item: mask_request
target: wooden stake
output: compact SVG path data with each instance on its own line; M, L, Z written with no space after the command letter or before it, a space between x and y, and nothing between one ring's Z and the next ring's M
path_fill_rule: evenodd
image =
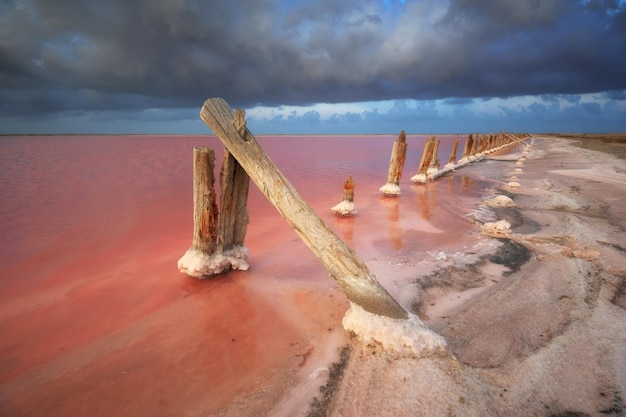
M354 202L354 193L355 185L353 180L351 176L349 176L347 180L344 183L344 187L343 200L349 202Z
M325 267L349 300L360 306L368 312L396 319L407 319L408 314L379 283L356 253L348 247L312 209L301 197L249 132L243 138L233 124L233 111L222 98L213 98L205 102L200 113L202 119L220 139L245 170L266 197L275 207Z
M354 193L355 185L353 180L350 175L344 183L343 190L343 200L332 208L335 213L344 216L350 216L356 214L356 210L354 202Z
M192 245L192 249L207 254L211 254L215 251L216 245L216 235L218 216L218 212L214 187L215 178L213 173L215 156L214 151L205 147L194 147L193 153L194 211L194 231Z
M456 160L457 149L459 144L459 136L457 135L455 139L448 163L447 165L451 166L454 165L454 164Z
M393 145L388 172L387 183L380 188L379 191L386 195L390 195L391 196L400 194L400 189L399 185L401 180L404 165L406 158L406 152L407 148L405 131L402 130Z
M220 224L219 245L222 250L228 250L237 246L243 246L249 220L249 213L247 207L247 202L250 180L248 175L235 158L227 149L225 149L220 179L221 188L220 209ZM235 126L241 135L245 135L246 131L246 124L242 111L241 114L236 114L235 121Z

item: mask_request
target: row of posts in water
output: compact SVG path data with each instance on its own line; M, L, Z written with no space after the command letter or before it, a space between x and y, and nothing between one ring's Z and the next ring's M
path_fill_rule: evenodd
M248 219L246 204L248 185L250 178L323 265L348 299L369 313L394 319L409 319L409 314L380 284L357 253L348 247L299 195L289 181L274 164L247 128L243 111L238 109L234 112L225 100L218 97L206 100L199 115L225 146L224 162L220 179L222 190L219 215L213 183L213 152L205 148L195 148L193 153L207 163L194 163L194 234L192 246L177 263L180 271L197 278L204 278L232 269L247 269L247 249L243 245ZM472 136L465 146L463 157L449 169L453 169L477 159L489 152L522 140L523 136L501 134L492 138L485 139ZM406 153L406 137L403 131L395 144L391 159L388 182L399 186ZM434 157L436 166L438 142L434 139L426 150L422 166L430 167ZM344 190L344 198L354 197L354 183L350 180ZM442 175L439 171L429 174L426 168L427 180ZM456 150L450 161L456 160Z
M459 135L456 136L448 162L442 168L440 159L438 155L440 140L432 134L425 143L417 173L410 179L415 183L426 183L475 161L482 159L487 155L522 141L530 135L526 134L514 134L501 132L497 134L481 135L469 134L466 139L461 157L457 161L457 153L459 145ZM379 191L386 196L397 196L401 195L400 182L406 157L407 146L405 130L402 130L393 145L386 184L380 187ZM336 213L343 216L353 215L356 211L354 204L354 190L355 186L351 176L344 182L344 196L342 201L331 209Z

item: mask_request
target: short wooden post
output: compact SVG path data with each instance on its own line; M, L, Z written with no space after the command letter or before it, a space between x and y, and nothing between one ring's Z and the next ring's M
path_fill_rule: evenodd
M407 146L406 141L406 135L404 130L402 130L393 145L388 172L387 183L379 189L380 192L388 196L397 196L401 194L400 186L400 182L402 175L402 171L405 163Z
M206 100L199 115L220 139L241 165L266 197L276 208L325 267L349 300L371 313L396 319L408 319L408 314L379 283L358 255L344 243L301 197L249 132L242 136L233 125L233 112L226 102L220 98Z
M424 145L424 148L418 169L417 173L412 177L411 176L411 181L415 182L424 183L428 181L427 172L431 162L433 147L434 149L434 136L431 135Z
M355 185L351 176L344 182L343 191L343 201L336 205L331 209L337 214L343 216L347 216L354 215L356 212L354 201L354 193Z
M427 169L427 175L430 176L436 175L440 167L440 161L438 157L438 151L440 144L440 139L433 136L433 145L431 151L430 163Z

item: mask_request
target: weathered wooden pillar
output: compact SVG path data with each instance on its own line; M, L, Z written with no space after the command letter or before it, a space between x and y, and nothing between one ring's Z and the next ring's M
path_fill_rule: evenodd
M214 164L215 158L214 151L205 147L194 147L193 152L193 191L194 213L194 230L191 249L207 254L212 254L216 248L216 233L218 225L218 212L214 187L215 180L214 173Z
M470 158L475 158L477 153L478 148L480 144L480 135L478 134L476 134L472 143L472 147L469 154Z
M248 251L243 245L247 228L248 218L246 203L247 199L248 179L236 174L237 170L233 163L234 159L225 152L221 175L221 211L219 217L214 186L215 181L214 172L214 151L204 147L195 147L194 152L193 166L194 200L194 233L191 247L178 261L179 270L189 276L196 278L206 278L233 269L247 270L248 266L245 260L248 255Z
M343 216L347 216L354 215L356 212L354 201L354 193L355 185L351 176L344 182L343 191L343 201L333 207L332 210L336 213Z
M406 143L406 135L404 130L402 130L393 145L388 172L387 183L379 189L380 192L388 196L397 196L401 194L400 186L399 186L406 157L407 144Z
M453 145L449 160L445 167L450 169L454 168L456 162L456 158L457 150L459 143L459 137L457 134Z
M220 206L220 240L218 243L222 250L231 250L234 248L243 247L249 221L249 215L247 207L247 202L250 181L249 176L229 151L225 148L220 180L221 189ZM246 124L242 114L235 117L235 124L237 129L240 134L245 134L246 130Z
M471 149L473 145L473 135L469 134L465 141L464 146L463 152L460 161L459 159L459 163L464 164L468 162L470 154Z
M412 178L411 176L411 181L416 182L424 183L428 181L427 172L429 166L430 166L434 144L434 136L431 135L424 145L424 149L422 155L419 167L417 172Z
M205 102L200 113L202 119L222 141L266 197L276 208L324 266L349 300L371 313L396 319L408 319L408 314L379 283L358 255L346 245L312 209L301 197L249 132L243 138L233 124L233 111L222 98L213 98Z
M431 154L429 166L427 168L427 176L436 175L440 167L440 161L438 157L438 151L440 144L440 139L433 136L433 145L431 149Z

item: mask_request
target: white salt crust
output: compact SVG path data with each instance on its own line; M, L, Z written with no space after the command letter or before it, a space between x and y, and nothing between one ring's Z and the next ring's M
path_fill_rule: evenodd
M445 339L441 336L427 328L425 324L416 315L409 313L408 319L393 319L368 312L352 302L351 307L346 313L342 322L344 329L348 332L354 334L361 343L368 344L381 345L384 351L408 357L419 358L447 353L447 345Z
M428 182L428 177L425 175L427 174L419 173L421 174L417 174L412 177L411 176L411 181L420 183L424 183Z
M490 207L512 207L516 206L515 202L510 198L506 196L502 195L499 195L495 197L484 201L484 204Z
M386 183L386 184L381 187L380 186L379 192L383 193L383 194L392 196L396 196L401 194L400 186L397 184L390 183Z
M347 216L352 215L356 213L356 210L354 202L346 201L344 200L338 204L333 207L332 208L332 209L335 213L343 216Z
M189 249L178 261L178 267L179 271L191 277L200 278L206 277L224 272L230 270L246 270L250 267L245 260L249 253L247 248L242 246L236 246L229 250L222 252L214 253L209 255L193 249Z
M492 222L484 223L481 227L481 232L490 235L503 235L511 233L510 229L511 225L508 221L504 220L500 220L496 222Z

